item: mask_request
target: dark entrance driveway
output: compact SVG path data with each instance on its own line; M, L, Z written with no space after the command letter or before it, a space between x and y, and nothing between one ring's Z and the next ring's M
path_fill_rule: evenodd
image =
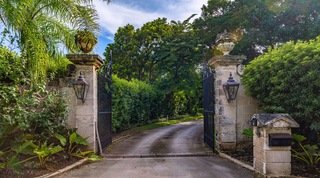
M131 137L112 145L105 153L103 161L90 164L61 175L60 178L105 178L109 177L116 178L155 178L157 177L162 178L166 177L169 178L173 177L182 178L248 178L253 177L253 173L250 171L215 155L212 155L210 150L203 144L203 121L193 121L156 129Z

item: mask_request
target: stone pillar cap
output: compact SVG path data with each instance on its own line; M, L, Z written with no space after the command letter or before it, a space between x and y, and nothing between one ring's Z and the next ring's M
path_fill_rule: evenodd
M298 123L288 114L284 113L279 113L281 114L254 114L252 117L251 121L252 123L255 119L257 122L257 126L260 127L275 127L292 128L296 128L300 127Z
M239 64L244 60L246 59L246 56L240 55L217 55L219 56L214 56L208 61L208 65L211 67L216 68L218 66L224 66L235 65Z
M98 68L102 65L104 61L103 60L98 54L67 54L66 57L68 59L75 64L82 65L94 65Z

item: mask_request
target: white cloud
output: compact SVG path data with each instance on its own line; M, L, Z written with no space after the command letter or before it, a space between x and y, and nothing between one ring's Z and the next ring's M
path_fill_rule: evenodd
M156 7L159 6L156 11L152 12L148 9L144 9L135 5L133 1L131 1L125 4L121 4L119 0L118 2L115 0L108 4L100 0L94 0L94 5L98 12L99 18L99 22L102 30L114 34L120 26L121 27L130 24L134 25L136 28L140 28L144 23L152 21L158 18L166 17L169 21L173 20L178 21L182 21L186 19L195 13L200 15L202 5L207 3L207 0L156 0L152 1L144 0L144 3L150 3L150 6Z
M99 20L100 28L101 33L99 37L99 41L95 49L96 53L102 56L106 46L113 41L113 36L119 28L129 24L133 25L136 28L140 28L144 24L148 22L152 21L158 18L167 18L169 23L172 20L178 21L182 21L188 18L193 14L201 15L201 8L203 4L207 4L207 0L114 0L108 4L101 0L93 0L94 4L99 16Z
M192 15L193 14L197 14L196 18L197 16L198 18L201 14L201 6L202 8L203 4L207 4L207 0L182 0L175 3L171 2L172 3L168 4L168 9L169 13L167 16L168 19L178 21L182 21L186 19Z
M99 22L102 29L106 31L113 34L117 31L118 28L124 26L128 24L132 24L133 25L137 28L141 27L145 22L152 21L162 15L160 14L154 13L150 13L135 9L131 9L123 5L112 3L108 4L100 0L95 0L94 2L96 10L98 11L99 18Z

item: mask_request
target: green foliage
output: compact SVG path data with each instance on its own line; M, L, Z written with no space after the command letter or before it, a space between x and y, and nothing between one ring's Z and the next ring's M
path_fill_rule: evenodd
M307 144L303 145L302 141L303 142L307 140L307 138L301 135L296 134L292 134L293 139L296 141L299 146L300 150L292 149L293 153L292 156L299 159L312 166L317 164L320 160L320 151L317 145L311 145Z
M48 92L40 85L39 85L31 90L28 69L26 69L26 61L14 53L1 46L0 51L0 135L0 171L19 171L22 163L34 158L34 156L21 159L21 155L27 155L34 154L32 146L36 146L27 137L31 135L40 141L44 141L50 139L53 133L60 132L65 129L65 120L67 116L67 105L65 100L60 96L58 92ZM48 156L43 155L39 155L40 162L42 166L45 164ZM44 145L37 150L39 154L45 147Z
M112 113L113 111L112 119L113 131L119 131L124 130L138 125L142 125L150 122L158 117L158 96L156 90L150 85L138 80L134 79L131 81L124 80L119 78L115 75L113 75L113 85L112 87L113 91L112 95L113 99Z
M165 95L164 100L163 98L162 103L166 103L167 104L162 104L161 110L162 115L163 115L170 118L171 119L174 117L181 115L189 114L191 115L195 115L199 113L199 97L200 93L196 91L192 90L191 91L181 90L183 91L178 91L173 93L167 94L163 92L160 93Z
M63 131L65 128L65 120L67 116L67 104L65 100L56 92L45 92L41 95L39 92L35 93L30 91L25 90L23 95L19 94L20 89L15 87L1 86L0 84L0 93L6 93L2 96L4 99L0 101L0 107L1 105L0 113L2 114L0 123L4 125L14 126L18 126L22 130L28 133L34 134L41 139L45 140L50 137L54 133Z
M249 60L251 60L260 55L262 51L267 51L268 47L282 44L291 40L295 41L300 40L308 40L313 39L319 35L320 23L320 18L319 14L320 4L319 0L288 0L284 1L280 0L232 0L209 0L207 5L203 6L201 17L194 21L194 26L201 43L207 46L214 47L217 34L222 33L225 29L229 32L235 32L237 28L243 29L244 33L243 39L237 44L231 54L245 54Z
M21 168L21 164L29 160L35 158L33 157L25 158L21 160L20 155L23 154L28 155L32 155L34 146L33 142L29 140L25 140L21 141L14 140L9 144L5 144L5 147L3 147L3 143L0 147L0 171L4 170L8 170L18 172Z
M92 161L97 161L103 159L99 156L94 154L93 151L89 150L88 151L84 151L79 147L82 146L87 146L88 144L86 138L81 137L80 135L75 132L72 132L67 139L65 136L58 134L53 135L60 141L60 144L64 147L66 152L69 157L74 156L72 157L87 158Z
M254 134L253 133L253 129L251 128L249 129L243 129L242 134L250 138L253 138Z
M189 18L181 22L171 21L169 24L165 18L160 18L145 24L139 29L134 29L133 25L127 25L118 29L115 35L115 42L106 48L105 57L109 56L111 49L113 56L113 72L119 77L130 81L134 83L138 83L134 78L150 84L159 91L157 101L154 105L158 111L152 108L151 112L154 112L151 116L157 117L160 113L166 116L172 117L181 114L197 114L200 100L201 77L198 66L202 57L202 51L198 45L198 39L195 35L190 20L196 15L191 15ZM133 88L125 92L130 96L130 99L126 96L114 94L113 104L121 101L117 98L123 98L124 102L121 108L113 109L114 118L120 118L113 121L113 125L117 127L121 125L122 129L130 128L133 125L140 125L153 119L146 119L150 116L150 111L143 109L143 103L137 100L140 96L143 101L145 94L135 94L142 88Z
M56 58L53 59L49 61L48 62L47 78L50 80L54 79L55 78L62 78L66 76L68 71L67 70L67 65L72 63L71 62L71 61L67 59L66 60L65 54L59 54L61 55L57 55Z
M63 148L60 146L59 145L55 146L54 143L51 143L49 146L46 141L43 143L39 145L41 146L35 146L34 152L37 156L39 160L39 162L41 167L46 167L46 163L47 161L51 156L60 152L63 151Z
M30 83L28 79L29 74L25 68L25 62L18 56L5 48L1 47L0 50L0 104L0 127L3 127L3 131L7 128L16 127L20 130L34 134L43 139L49 138L53 133L62 131L65 127L65 120L67 116L67 102L61 97L59 93L55 91L49 92L45 90L43 86L38 85L37 88L29 89Z
M86 28L97 31L98 27L97 18L97 14L92 5L92 0L71 1L59 0L49 0L45 1L37 0L2 0L0 3L1 19L0 23L5 35L9 36L9 40L17 49L20 53L22 57L27 63L27 67L30 72L30 77L32 86L38 83L44 83L46 80L47 74L51 61L59 61L61 55L66 49L71 50L71 52L76 50L74 40L74 30L79 29Z
M3 85L24 84L23 83L27 82L27 78L28 74L26 71L25 65L25 61L18 56L18 55L10 51L6 48L4 47L0 47L0 64L1 62L0 69L0 83Z
M129 24L123 27L120 27L115 35L114 42L113 44L109 44L104 54L107 58L110 54L110 50L112 50L113 58L113 72L121 78L125 79L130 80L134 78L140 80L150 83L155 81L158 76L157 69L159 61L157 54L156 54L162 42L169 32L172 27L167 23L165 18L159 18L151 22L148 22L139 29L134 29L133 25Z
M320 36L317 39L306 42L299 41L295 44L294 42L289 42L280 47L274 49L270 49L269 52L253 60L250 64L246 66L243 81L247 93L257 99L260 107L267 113L288 113L300 123L305 123L315 130L320 130L319 124L320 122L320 81Z

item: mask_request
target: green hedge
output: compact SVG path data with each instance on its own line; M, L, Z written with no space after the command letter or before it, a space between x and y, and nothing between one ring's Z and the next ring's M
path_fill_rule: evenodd
M142 125L149 123L158 118L159 114L159 99L156 90L150 85L138 80L134 79L131 81L126 81L128 80L118 78L115 74L112 76L113 81L112 90L113 90L112 97L112 125L113 131L117 132L128 129L135 126Z
M305 124L314 130L320 131L320 49L320 36L317 39L306 42L299 41L295 44L294 42L289 42L278 48L274 49L269 49L269 52L253 60L250 64L246 66L243 81L247 92L252 96L258 100L260 106L265 112L272 113L288 113L300 123Z

